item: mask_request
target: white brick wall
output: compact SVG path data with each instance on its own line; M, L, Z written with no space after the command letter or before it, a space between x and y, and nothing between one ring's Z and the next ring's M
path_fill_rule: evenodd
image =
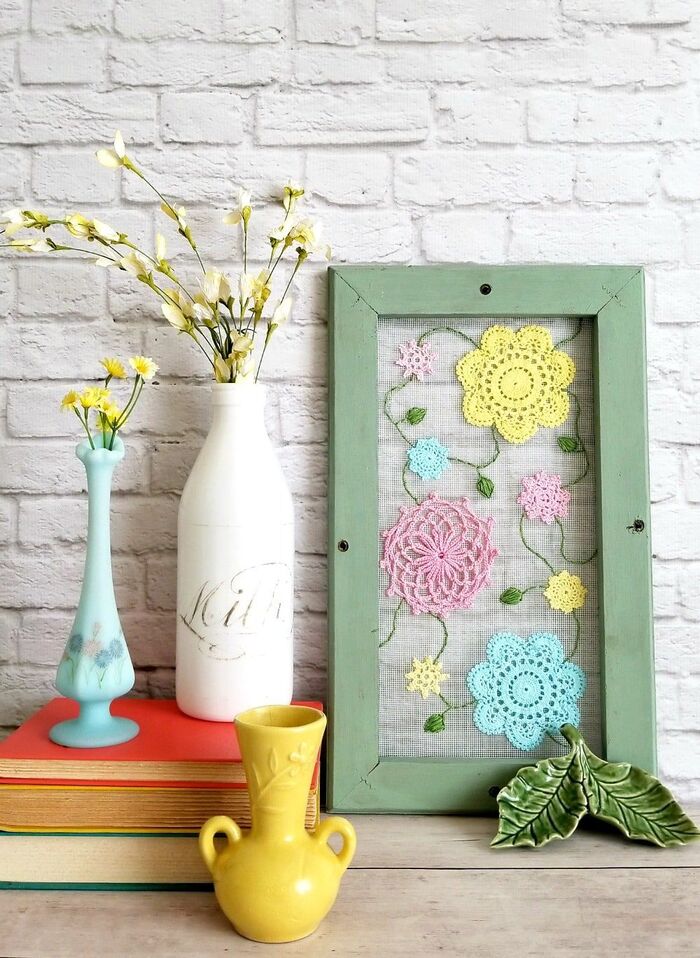
M700 12L693 0L359 0L100 0L0 0L0 209L22 200L31 205L96 213L153 241L156 212L149 195L135 178L120 179L96 165L92 153L120 126L141 161L174 196L187 204L203 248L224 263L233 240L217 221L235 184L245 183L260 195L288 176L307 180L340 262L551 261L641 263L648 267L651 450L655 529L655 581L661 773L683 796L700 798L700 408L696 399L700 372ZM125 463L116 476L114 548L121 606L142 694L172 693L176 497L207 427L207 387L198 353L161 324L155 304L138 285L69 260L0 259L0 614L0 727L16 723L48 695L79 587L85 514L82 473L71 451L75 430L55 405L73 374L89 375L98 356L116 349L153 352L162 365L161 385L145 393ZM325 679L325 286L317 266L301 280L296 321L270 355L268 422L298 504L298 693L323 694Z

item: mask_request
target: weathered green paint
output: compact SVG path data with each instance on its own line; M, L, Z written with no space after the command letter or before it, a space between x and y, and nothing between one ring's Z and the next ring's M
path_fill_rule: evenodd
M459 759L379 759L377 737L378 691L377 488L377 325L379 317L534 317L585 316L594 319L598 523L604 755L611 761L626 761L651 771L656 770L647 444L643 274L641 268L557 266L513 267L463 266L347 267L330 270L330 468L329 573L330 651L328 803L333 810L377 812L479 812L496 810L494 788L504 785L527 760ZM632 531L635 518L644 521L644 531ZM479 292L483 283L492 286L489 296ZM349 543L347 552L337 549L341 539Z

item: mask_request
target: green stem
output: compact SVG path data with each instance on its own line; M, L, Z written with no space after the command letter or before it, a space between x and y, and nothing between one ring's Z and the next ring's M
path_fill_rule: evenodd
M565 536L564 529L560 519L556 518L556 522L560 531L560 546L559 550L561 555L565 560L567 562L576 565L584 565L590 562L597 554L597 549L593 551L589 557L584 559L575 559L567 556L564 550Z
M467 702L459 704L449 702L442 693L438 693L438 696L447 707L441 714L444 716L448 711L462 709L470 707L473 703L473 699L469 698Z
M384 398L383 409L385 416L397 430L407 445L411 446L411 441L406 435L401 428L398 420L393 417L389 409L389 403L393 394L405 388L411 381L409 378L388 389Z
M470 461L461 459L457 457L449 457L450 461L457 462L475 469L479 473L494 463L498 458L501 452L500 445L497 438L495 427L492 425L491 430L495 446L495 450L490 459L483 463L478 464Z
M467 341L476 348L478 348L478 344L467 334L453 327L445 326L440 327L435 327L422 334L418 340L418 344L421 345L427 338L436 333L445 332L449 332Z
M403 466L402 475L402 483L405 490L409 497L418 505L419 499L412 493L408 487L406 480L406 474L409 465L407 460Z
M578 337L582 329L583 319L579 318L577 322L577 326L575 332L569 336L562 339L555 343L553 347L558 348L563 345L571 342Z
M121 415L115 424L115 430L119 429L125 424L137 402L143 385L143 378L137 373L131 395Z
M391 629L386 639L379 643L379 649L385 645L391 640L395 633L397 625L397 617L400 611L404 604L405 599L401 599L393 614L392 625Z
M258 365L256 372L254 381L257 383L261 368L269 341L273 333L273 331L271 327L268 322L268 327L267 329L263 347Z
M533 555L543 562L552 574L554 574L555 570L548 560L536 550L528 544L525 538L523 525L524 527L525 514L523 510L520 517L519 529L520 537L526 549Z
M573 398L576 408L574 423L574 431L579 449L584 457L584 468L581 474L571 482L564 485L563 488L569 488L579 483L587 476L590 466L589 456L586 448L581 436L580 429L581 407L580 402L575 392L569 391L569 395Z
M179 218L177 212L169 201L165 197L148 179L141 171L133 166L128 167L147 184L168 208L174 216L175 222L179 224ZM200 255L195 245L189 240L187 240L190 246L193 250L197 258L203 273L207 273Z
M566 656L566 660L569 661L573 659L577 652L579 647L581 628L581 624L580 619L575 609L572 614L576 624L574 645L570 653Z
M446 648L448 641L448 631L444 620L434 613L430 612L429 615L441 624L444 635L442 644L438 652L434 657L433 661L437 663Z
M75 406L73 406L73 410L81 423L87 435L91 448L95 449L94 443L88 426L87 414L87 410L85 410L84 419L83 417Z

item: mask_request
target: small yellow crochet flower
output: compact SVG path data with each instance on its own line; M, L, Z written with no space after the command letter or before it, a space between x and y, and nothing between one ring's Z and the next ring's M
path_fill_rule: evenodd
M157 364L150 358L142 356L134 356L129 359L129 364L135 371L139 375L145 380L149 380L154 376L158 369Z
M81 406L85 409L96 408L101 409L109 398L110 394L109 390L103 387L88 387L80 394L79 399Z
M526 325L516 332L501 325L493 325L483 333L478 347L457 361L456 374L464 389L463 414L468 423L481 427L495 426L504 439L519 445L534 436L539 426L554 427L565 422L569 414L569 397L566 390L575 377L575 362L565 353L555 349L550 332L542 326Z
M428 655L422 660L413 658L411 671L404 674L407 680L406 690L410 692L417 691L424 700L432 693L440 694L440 683L450 678L442 669L441 663L435 661Z
M114 378L123 379L127 378L127 371L119 359L115 358L106 357L100 360L100 362L108 375Z
M61 401L61 409L65 410L68 409L74 409L80 400L80 396L78 392L74 390L71 390L65 394Z
M577 575L564 571L550 576L547 587L544 592L545 597L547 598L552 609L561 611L565 613L571 613L584 605L587 589Z

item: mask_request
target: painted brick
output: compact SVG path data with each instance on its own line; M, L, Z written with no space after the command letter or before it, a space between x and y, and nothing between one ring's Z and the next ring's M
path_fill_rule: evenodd
M661 168L661 181L665 194L670 198L676 200L695 200L700 199L700 184L697 172L700 161L700 147L686 147L673 150L670 155L665 156Z
M547 0L530 0L526 5L513 0L504 0L500 3L485 4L477 0L436 0L428 6L417 5L410 8L401 0L377 0L377 35L380 39L394 41L416 40L426 42L446 41L450 42L463 41L471 38L488 39L519 39L546 38L554 34L555 5Z
M156 41L145 44L137 41L112 43L109 50L108 67L111 79L116 83L130 85L137 79L140 86L191 87L203 85L220 86L255 86L284 79L289 57L277 49L273 57L268 46L234 45L230 43L214 43L192 40Z
M658 385L649 392L649 423L652 440L694 445L700 432L700 411L692 398L678 391L677 387L664 387Z
M457 90L446 90L437 92L435 102L438 112L439 135L442 140L460 143L472 141L509 144L521 142L524 138L524 124L525 108L523 99L514 98L511 93L503 94Z
M678 575L680 598L680 611L685 619L693 621L700 621L700 591L697 586L700 573L700 562L685 563L679 570Z
M691 18L692 12L691 0L562 0L562 14L575 20L607 24L651 24L658 23L667 24L688 22Z
M0 496L0 545L5 545L14 541L17 535L17 503L10 498Z
M700 559L700 507L692 506L681 509L681 504L675 501L655 504L652 511L654 553L663 559Z
M265 43L278 42L291 34L291 0L269 0L265 4L251 3L246 0L223 0L223 17L224 35L227 39L251 43Z
M548 201L561 202L570 200L572 196L575 165L573 157L557 152L525 150L505 153L449 150L437 152L417 151L396 163L395 178L396 199L405 204L432 206L449 204L464 205L509 202L527 203Z
M681 253L681 225L677 216L669 211L640 212L634 211L571 212L563 211L549 213L525 210L515 212L512 219L512 235L509 258L519 262L551 260L569 262L598 263L605 262L635 265L642 262L670 263L677 261Z
M700 267L700 215L696 214L692 214L686 218L685 258L689 266Z
M674 269L660 269L654 272L654 306L653 317L655 323L700 323L700 270Z
M373 153L369 163L368 151L352 151L344 150L340 154L321 152L311 152L307 159L306 180L314 196L318 196L330 203L353 206L369 204L383 206L390 200L391 178L391 162L388 155Z
M259 142L263 144L279 143L285 144L413 142L425 139L428 131L430 112L428 94L422 90L358 92L352 90L334 93L322 92L261 93L259 97L256 129Z
M92 323L72 326L70 336L50 316L29 325L14 326L0 325L0 379L16 380L37 379L97 379L103 371L98 361L105 356L122 353L126 341L132 354L141 352L141 331L114 327L111 323L106 327ZM123 396L124 404L129 394L129 386L113 381L112 387L115 398ZM57 396L63 391L58 385L55 391ZM46 355L51 355L51 362L47 366Z
M96 140L111 141L117 126L129 131L132 139L145 141L153 138L155 127L155 98L150 94L139 91L119 91L97 92L82 90L62 93L30 91L8 94L0 103L0 142L24 144L65 143L91 143Z
M3 209L14 201L18 201L25 196L29 180L29 156L15 149L0 148L0 196L3 200Z
M0 91L10 90L14 84L15 66L15 51L12 45L0 45Z
M328 236L333 236L333 257L335 262L391 262L398 263L410 261L413 233L410 216L406 212L390 210L376 210L369 218L364 211L335 209L324 211L324 223Z
M219 0L197 0L195 8L191 0L168 0L167 8L158 0L117 0L114 13L115 31L125 37L148 40L161 38L180 37L191 38L204 37L219 38L221 33L221 13Z
M70 442L52 443L8 443L3 440L0 458L0 491L7 493L44 494L48 491L59 489L65 494L74 494L86 491L85 470L74 454L74 448ZM148 456L143 444L129 437L126 460L113 475L113 489L123 491L142 491L147 485ZM54 389L50 399L42 392L42 404L36 418L41 418L58 404L58 394ZM64 425L78 442L80 425L75 421L73 425ZM27 399L36 398L29 395Z
M700 450L696 449L686 451L684 473L685 479L684 486L687 497L690 501L695 503L700 502Z
M4 610L0 610L0 661L4 664L16 661L18 656L18 640L20 629L20 618L18 613Z
M650 494L652 502L659 502L675 498L681 485L681 463L676 451L663 447L650 450Z
M31 26L35 33L61 34L72 30L89 33L96 32L106 32L110 29L112 16L112 3L96 3L92 0L73 0L69 5L63 0L31 0ZM2 4L3 0L0 0L0 11L4 10ZM20 5L20 0L15 1Z
M79 598L84 562L84 548L52 550L42 548L19 554L12 554L6 550L0 557L0 579L3 583L3 600L8 607L19 609L43 608L48 609L75 609ZM112 564L118 608L130 609L143 604L143 570L140 559L129 556L115 556Z
M679 612L681 602L677 568L673 565L667 564L655 559L653 563L653 595L655 619L674 618Z
M32 162L32 188L37 201L44 202L74 203L84 205L90 203L109 203L115 198L118 180L101 166L95 159L94 151L85 152L81 151L58 152L53 148L34 151Z
M164 94L161 99L161 128L163 139L169 142L194 143L222 143L235 144L242 141L244 133L246 100L236 93L207 92L205 93L182 93Z
M427 260L431 262L478 262L487 263L503 261L505 254L508 232L508 217L504 214L494 211L484 212L455 212L433 214L426 218L422 228L423 249Z
M356 0L352 3L348 3L343 0L296 0L296 39L312 43L327 43L347 45L357 45L361 40L374 36L374 0Z
M315 85L328 84L361 84L376 83L384 78L386 59L384 53L372 49L362 49L354 48L348 51L343 58L339 58L336 48L325 49L315 45L302 47L295 53L294 76L299 83Z
M20 77L23 84L98 84L103 80L105 71L105 53L103 44L96 42L94 38L76 37L78 38L63 38L59 45L53 38L42 39L34 38L21 42L19 49L19 63Z
M601 204L614 203L646 203L656 193L656 178L658 167L658 159L652 151L644 150L633 152L629 150L612 152L608 150L577 154L575 196L583 203Z
M175 554L147 558L146 579L146 601L148 609L162 611L173 611L176 607L176 558Z
M106 282L103 271L97 269L89 262L71 262L54 258L50 261L42 260L32 254L25 254L17 264L18 286L18 315L23 316L83 317L91 319L104 313Z
M112 529L112 548L115 553L123 552L137 554L176 548L176 524L177 502L173 497L160 496L156 499L140 496L114 495L111 505ZM84 539L87 520L87 506L86 497L77 498L33 497L20 502L18 542L24 546L42 546L53 547L62 544L78 544Z
M56 669L38 669L34 667L18 666L11 666L0 670L0 725L18 725L35 712L51 698L56 696L54 684Z
M684 91L580 94L538 93L531 96L529 105L528 130L530 138L535 142L608 143L664 142L687 140L695 138L698 120L698 105L696 100L687 97Z

